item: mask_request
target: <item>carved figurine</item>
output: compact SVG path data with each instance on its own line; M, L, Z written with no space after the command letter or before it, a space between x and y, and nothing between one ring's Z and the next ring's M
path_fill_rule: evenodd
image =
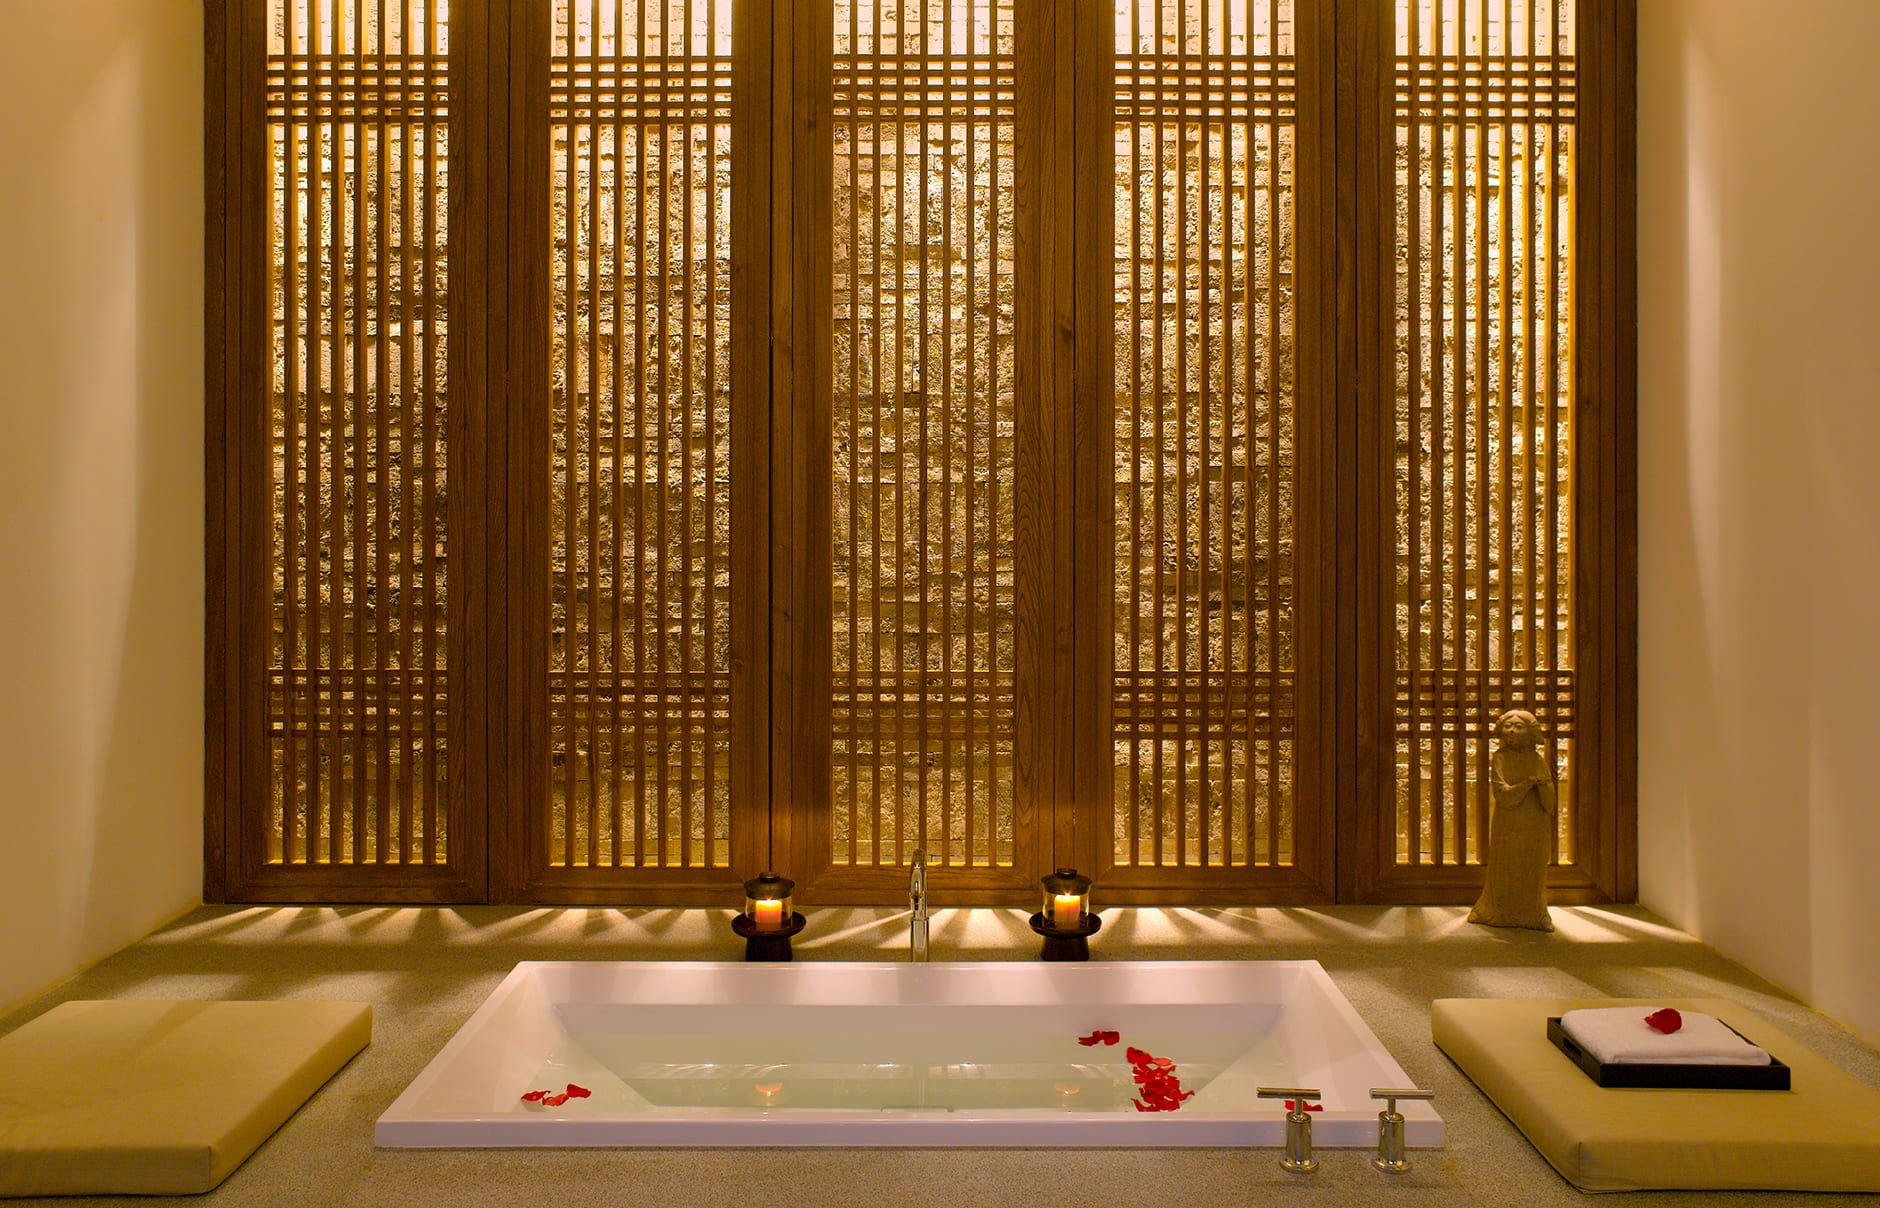
M1557 780L1552 761L1544 751L1544 736L1533 713L1514 708L1499 716L1493 728L1499 744L1489 760L1492 802L1485 883L1479 899L1469 914L1470 923L1554 931L1546 903L1546 879L1555 826Z

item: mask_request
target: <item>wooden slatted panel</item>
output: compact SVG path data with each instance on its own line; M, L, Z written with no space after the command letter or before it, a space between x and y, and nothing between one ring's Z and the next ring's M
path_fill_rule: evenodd
M834 9L834 262L832 864L867 867L900 864L916 846L956 868L1007 868L1013 861L1014 107L1013 0L837 0Z
M447 186L446 22L438 8L421 0L275 0L270 9L266 104L270 144L272 532L272 643L267 657L268 863L279 865L441 864L446 861L445 657L447 490L445 455L445 202Z
M1115 482L1114 860L1118 867L1280 867L1294 863L1294 523L1293 214L1295 87L1291 0L1115 0L1116 55Z
M730 714L729 395L731 0L555 0L550 80L552 196L549 695L550 745L549 863L555 867L724 868L731 862L728 780Z
M1396 36L1396 128L1398 264L1397 495L1396 861L1405 867L1478 863L1485 849L1490 722L1506 708L1529 708L1551 736L1561 772L1557 860L1572 862L1574 687L1572 660L1571 204L1576 106L1573 0L1398 0Z

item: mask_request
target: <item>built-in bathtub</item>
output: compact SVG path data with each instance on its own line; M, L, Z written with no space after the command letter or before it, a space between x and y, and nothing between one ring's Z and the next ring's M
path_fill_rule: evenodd
M1319 1087L1324 1111L1312 1113L1315 1145L1374 1146L1379 1112L1370 1088L1409 1086L1406 1076L1317 962L869 963L528 962L518 965L376 1123L376 1144L391 1147L562 1146L1281 1146L1284 1105L1255 1097L1258 1086ZM1186 1098L1175 1111L1139 1112L1128 1049L1170 1058ZM1402 1103L1410 1146L1441 1146L1443 1122L1426 1103ZM522 1099L531 1090L562 1094L570 1083L591 1093L552 1107ZM1118 1033L1118 1044L1079 1045L1078 1039L1103 1030Z

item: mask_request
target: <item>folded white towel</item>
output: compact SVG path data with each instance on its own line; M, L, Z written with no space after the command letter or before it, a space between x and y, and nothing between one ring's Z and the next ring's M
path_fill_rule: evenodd
M1682 1027L1669 1035L1651 1028L1644 1020L1660 1008L1651 1006L1620 1007L1572 1010L1561 1015L1562 1030L1602 1064L1651 1064L1770 1065L1770 1055L1707 1014L1682 1010Z

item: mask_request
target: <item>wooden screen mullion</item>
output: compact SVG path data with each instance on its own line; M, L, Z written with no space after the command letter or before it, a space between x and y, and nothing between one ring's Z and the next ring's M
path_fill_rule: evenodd
M1473 657L1476 686L1472 706L1459 710L1458 721L1468 735L1480 734L1480 702L1487 702L1491 658L1487 642L1488 625L1489 523L1492 514L1487 493L1487 468L1490 440L1487 416L1493 389L1489 375L1488 334L1489 268L1493 251L1488 241L1484 174L1488 171L1488 90L1485 86L1482 116L1473 123L1473 147L1469 150L1473 182L1471 197L1475 253L1468 261L1470 309L1474 312L1472 339L1474 382L1467 395L1474 434L1469 497L1474 527L1471 558L1474 570L1462 578L1462 583L1475 582ZM1485 859L1488 816L1484 796L1474 790L1488 782L1488 743L1465 738L1465 749L1472 749L1470 790L1459 799L1458 812L1472 823L1478 860ZM1487 80L1491 28L1488 21L1488 0L1481 0L1478 69ZM1467 71L1466 49L1459 46L1463 70Z
M393 707L396 679L389 632L390 554L387 541L390 464L389 460L391 391L386 352L386 213L388 189L386 116L382 103L371 121L369 147L381 186L375 199L370 230L376 237L366 243L371 252L374 329L372 333L370 375L376 400L376 462L373 478L371 529L374 576L380 595L375 608L374 660L377 671L373 705L380 720L381 737L376 757L374 859L381 864L391 860L392 814L391 757L397 737L397 714ZM376 14L375 67L382 101L385 93L385 46L388 35L383 7Z
M299 122L290 115L282 124L284 146L282 291L284 319L285 414L282 464L284 528L283 573L282 811L279 856L283 863L295 863L299 829L302 713L300 668L313 663L301 646L301 620L306 607L301 597L302 522L301 459L305 453L300 433L303 422L303 394L311 393L303 381L302 356L311 364L311 351L303 347L300 298L303 281L310 275L301 271L301 185L299 167ZM296 33L295 14L290 6L283 19L285 73L290 92L297 75L295 48Z
M1154 100L1156 112L1153 136L1155 182L1152 226L1157 257L1150 265L1156 281L1151 318L1151 399L1155 420L1152 522L1156 554L1151 575L1155 625L1152 637L1154 698L1153 764L1152 860L1157 867L1165 864L1165 837L1171 822L1166 816L1163 761L1166 745L1162 723L1169 703L1166 669L1164 603L1167 597L1163 551L1169 544L1164 513L1167 438L1166 433L1167 409L1162 405L1165 321L1163 300L1167 292L1161 283L1160 253L1169 243L1163 178L1166 153L1164 143L1167 100L1165 74L1159 68L1165 50L1164 6L1158 3L1154 14L1152 42L1158 62Z
M688 589L680 599L680 680L687 688L680 723L679 821L681 866L692 867L696 858L693 841L692 721L697 705L692 652L694 639L693 618L694 593ZM687 70L682 107L689 119L681 140L684 151L681 173L681 189L686 199L680 218L681 259L684 266L681 326L681 358L683 379L691 387L694 373L694 279L692 233L694 204L690 115L695 111L691 70ZM688 485L681 498L680 535L680 567L683 583L694 583L692 524L693 492L688 486L694 480L690 415L686 421L686 436L681 445L680 481ZM692 2L687 0L681 17L688 61L692 57L691 34ZM705 396L708 412L712 402L708 392Z
M1188 377L1190 362L1187 217L1189 201L1188 145L1190 124L1186 113L1188 94L1188 34L1183 21L1175 29L1178 115L1174 121L1176 164L1173 224L1175 231L1175 303L1172 315L1175 368L1172 389L1176 404L1175 533L1176 546L1185 552L1192 534L1198 547L1206 541L1205 527L1197 534L1190 525L1189 486L1190 408L1188 404ZM1185 556L1178 557L1174 570L1176 710L1184 731L1175 744L1174 853L1174 864L1187 865L1190 810L1188 795L1187 748L1191 741L1204 750L1206 740L1191 729L1193 702L1188 684L1189 654L1189 599ZM1194 613L1199 626L1200 601L1196 599ZM1197 227L1199 236L1206 239L1205 227ZM1197 548L1197 562L1206 557ZM1197 392L1204 408L1206 395Z
M1520 419L1524 435L1520 480L1533 483L1537 464L1533 436L1538 402L1536 340L1540 312L1534 303L1533 282L1538 279L1544 250L1535 243L1534 230L1539 208L1536 203L1534 169L1538 156L1541 127L1530 105L1526 121L1520 125L1523 168L1518 196L1520 238L1517 242L1524 280L1530 285L1521 291L1518 327L1522 343ZM1536 575L1540 511L1530 493L1522 512L1522 663L1538 676L1533 695L1538 703L1548 699L1544 666L1539 660L1538 635L1541 630ZM1536 0L1526 0L1526 55L1531 59L1537 56Z
M850 603L846 617L847 658L835 671L848 741L846 745L846 800L836 807L842 814L833 821L844 838L833 855L838 863L856 864L863 835L858 825L860 791L861 677L859 609L852 605L862 582L862 568L852 549L846 565ZM858 205L850 204L846 231L848 272L846 286L851 317L859 309L861 294L860 218ZM862 455L858 443L851 441L847 494L847 513L853 526L861 512ZM848 171L852 179L860 177L861 131L859 105L851 101L847 124ZM861 344L851 321L847 374L851 384L861 381ZM846 61L852 91L860 77L860 50L851 30ZM846 419L850 432L858 427L856 401L852 388L846 403Z
M420 409L423 419L422 529L418 537L428 545L423 562L425 708L423 799L423 851L425 864L437 863L442 855L438 825L443 814L437 794L437 763L440 731L437 686L439 679L436 602L440 588L434 546L436 527L438 431L434 401L440 383L436 377L434 316L438 313L436 234L440 215L437 209L437 172L435 104L426 103L423 127L425 200L422 245L425 265L422 305L425 318L420 374ZM435 0L427 0L425 7L425 36L422 48L426 63L440 59ZM427 102L435 71L427 72Z
M402 462L399 468L397 512L403 519L398 544L397 612L400 722L397 747L400 772L398 795L398 863L411 864L413 857L413 832L418 823L418 784L415 705L421 679L414 670L411 600L416 590L413 576L416 528L409 519L420 512L414 490L415 457ZM413 398L414 376L411 261L410 252L414 245L412 187L413 159L412 88L408 77L398 125L398 240L397 293L399 309L398 340L394 346L397 358L398 434L401 448L408 447L414 436L414 418L420 411ZM414 54L410 0L400 0L399 41L400 54L408 59Z
M943 473L947 486L945 509L950 531L956 514L960 517L961 535L970 548L974 528L976 431L972 423L959 420L959 410L975 393L976 364L972 354L974 288L976 283L972 181L967 182L957 201L951 172L945 182L943 245L951 249L963 229L967 246L960 272L947 274L945 307L950 316L957 309L966 316L965 331L957 334L949 322L943 348L947 463ZM949 707L958 720L947 725L949 736L957 726L964 745L959 750L957 791L962 801L963 829L959 847L961 861L970 865L975 855L979 802L972 752L977 749L975 720L977 709L973 640L975 636L972 559L969 551L957 563L949 539L943 578L950 585L957 565L966 588L963 610L950 598L943 607L943 647ZM974 162L977 61L971 39L971 4L969 0L964 51L965 104L950 120L959 121L968 164ZM958 470L964 480L955 487L953 453L956 425L963 444ZM943 42L950 52L955 45L954 12L948 9ZM956 387L955 359L964 348L966 359L963 381ZM955 633L964 644L964 663L954 660ZM963 226L955 223L955 205L961 206Z
M1501 665L1510 669L1504 681L1506 698L1531 706L1531 676L1515 674L1515 669L1530 671L1532 666L1516 657L1513 625L1515 602L1513 593L1515 526L1513 451L1515 374L1511 364L1510 347L1514 339L1513 272L1515 236L1511 224L1511 194L1515 189L1511 158L1516 117L1510 85L1510 102L1500 127L1494 162L1501 185L1496 198L1500 236L1495 246L1499 294L1499 339L1496 345L1497 392L1495 402L1500 439L1494 452L1497 474L1496 497L1499 502L1496 566L1499 572L1496 597L1499 606L1496 637ZM1502 0L1502 79L1514 80L1514 0Z
M564 620L563 659L550 709L559 708L560 718L551 718L551 734L558 719L567 739L562 761L562 863L575 866L577 833L571 813L576 800L577 746L573 682L578 639L574 621L577 596L576 576L579 548L574 536L575 509L571 497L563 501L561 538L566 557L562 571ZM578 294L573 261L576 238L572 212L577 195L575 150L579 134L576 104L571 100L564 162L565 212L569 212L571 225L567 238L571 261L564 279L566 313L570 322L578 310ZM578 436L579 368L572 341L568 344L563 424L571 450ZM575 38L575 11L571 2L568 12L568 38L572 55ZM572 455L569 470L572 478Z
M608 791L607 833L610 868L619 869L625 862L625 817L622 800L629 731L623 702L632 676L623 657L624 606L621 585L626 581L627 569L623 564L624 505L618 474L625 461L625 436L628 387L624 333L627 322L626 263L626 230L625 146L627 139L626 123L616 122L612 134L613 228L615 241L611 303L613 320L610 354L607 360L612 403L611 463L615 477L608 490L609 534L605 559L614 588L609 594L608 668L610 689L607 713ZM626 16L625 0L614 0L613 13L615 75L624 56ZM596 178L600 175L597 151Z
M364 604L363 563L366 455L363 420L365 412L363 291L364 217L363 122L357 117L336 125L337 162L346 165L343 178L336 175L336 228L344 221L345 184L350 184L353 202L346 245L353 254L350 271L343 258L336 266L339 277L337 327L340 315L353 314L356 320L338 342L348 414L341 428L351 511L336 497L335 558L346 591L334 593L336 632L350 631L349 666L344 666L340 681L350 693L354 716L350 736L341 725L342 738L351 738L350 795L346 798L344 817L349 844L342 840L354 864L365 863L363 812L366 804L365 635L368 625L358 611ZM336 47L341 72L356 71L361 59L362 7L355 7L351 55L347 54L342 40ZM343 702L335 717L344 718Z
M712 789L719 761L713 753L718 707L708 687L707 701L700 713L700 730L703 737L700 797L702 832L708 851L717 852L718 808ZM700 673L713 685L720 676L714 665L718 643L717 575L718 557L716 542L706 543L703 581L706 585L704 630ZM717 398L719 377L716 289L709 292L705 309L706 364L704 394L709 401ZM719 419L716 406L706 407L705 479L713 492L706 522L711 525L717 505ZM714 256L718 247L718 205L715 197L706 210L704 236L705 246ZM718 28L718 0L705 0L706 31L705 54L712 55L711 33ZM711 115L709 147L717 147L717 106L708 96L707 112ZM710 159L709 152L705 172L711 176Z
M585 293L590 301L585 350L586 380L592 413L586 431L588 471L585 484L586 528L583 551L589 585L586 615L587 691L579 715L586 718L587 749L584 761L587 773L585 866L600 867L602 848L613 849L615 838L601 829L602 757L613 736L602 732L600 722L601 660L600 591L603 580L600 505L602 363L599 344L601 271L602 134L597 103L588 141L588 255ZM596 0L591 10L590 69L598 79L601 61L601 4Z
M343 692L342 601L344 584L343 543L339 527L343 519L343 431L340 412L344 370L341 349L340 317L343 313L343 261L337 246L342 237L343 166L340 124L336 120L319 123L322 159L331 148L330 170L325 177L327 189L320 199L317 223L324 233L330 216L334 247L321 244L319 250L331 252L333 262L328 304L331 309L331 331L316 317L314 339L325 364L321 377L321 411L326 438L321 456L330 459L325 477L332 482L333 503L326 509L322 534L327 565L324 599L315 602L326 650L320 661L321 695L328 724L326 783L320 827L328 863L339 864L343 829ZM321 55L326 74L337 75L337 54ZM324 25L329 31L337 20L338 0L334 0ZM321 499L315 483L314 501ZM337 38L330 45L337 51Z
M1422 485L1424 472L1421 441L1413 438L1406 442L1406 483L1400 490L1406 529L1406 551L1403 575L1407 599L1409 665L1405 721L1409 754L1401 764L1408 783L1403 790L1408 805L1399 815L1401 857L1413 866L1422 863L1427 803L1424 799L1423 755L1426 676L1422 666L1424 592L1424 569ZM1408 168L1403 202L1407 235L1405 263L1408 279L1404 286L1408 350L1406 361L1407 413L1413 434L1418 430L1425 405L1424 346L1423 206L1422 187L1424 131L1421 115L1423 45L1420 14L1412 14L1407 24L1408 80L1403 87Z
M1289 804L1295 799L1289 790L1281 797L1284 769L1280 756L1282 737L1279 702L1280 647L1279 618L1280 583L1278 558L1268 555L1266 660L1267 672L1267 798L1265 863L1279 863L1282 802ZM1277 79L1269 101L1266 127L1269 161L1275 168L1267 174L1267 363L1269 374L1277 375L1280 364L1280 278L1278 249L1281 245L1282 213L1279 186L1281 127L1279 121L1280 99ZM1269 388L1267 414L1267 525L1278 526L1280 513L1280 409L1274 391ZM1279 58L1279 0L1273 0L1269 8L1270 55ZM1250 355L1247 360L1249 409L1253 407L1256 360ZM1249 450L1248 463L1250 512L1255 458ZM1250 515L1249 559L1256 530ZM1249 843L1248 863L1256 862L1255 844ZM1248 35L1249 57L1255 52L1251 28ZM1249 646L1249 671L1256 666ZM1248 810L1251 829L1254 811ZM1250 414L1249 433L1254 431ZM1295 757L1290 766L1299 766Z
M671 8L665 0L659 2L661 84L656 111L660 172L654 192L659 251L656 259L659 302L654 321L655 342L658 349L655 398L656 402L658 483L656 507L656 536L659 572L654 581L653 600L657 620L653 629L657 707L655 718L656 754L651 764L658 770L655 785L655 861L662 868L669 865L671 782L669 773L670 649L665 635L669 604L667 562L672 546L669 519L671 454L669 424L672 388L671 333L672 141L673 125L670 101L671 59Z
M1559 380L1560 352L1558 336L1563 304L1560 294L1561 274L1556 269L1561 233L1556 225L1559 203L1556 193L1561 137L1557 54L1560 36L1558 4L1550 8L1550 28L1546 51L1551 91L1545 165L1546 173L1541 195L1546 209L1544 254L1549 268L1542 274L1546 284L1546 358L1543 376L1546 452L1541 494L1545 508L1545 533L1546 579L1550 596L1556 599L1565 588L1560 579L1557 489L1558 477L1558 400L1569 383ZM1547 702L1548 717L1559 716L1559 653L1562 648L1558 608L1550 605L1546 610L1545 645L1548 670L1555 672ZM1573 271L1570 258L1566 270Z
M635 264L635 299L633 331L637 393L635 425L635 465L640 469L635 479L634 574L643 575L647 552L648 492L644 470L647 460L648 356L646 333L647 291L652 274L647 266L650 241L646 233L647 215L659 212L647 204L649 150L647 106L635 106L635 230L639 236ZM646 593L634 591L634 720L632 734L636 773L634 780L634 866L644 866L647 861L648 801L646 768L650 763L647 719L649 691ZM645 3L635 7L636 53L644 55L647 28Z
M929 279L926 249L929 212L924 189L917 205L917 239L921 252L916 270L919 326L914 339L919 388L917 460L920 468L919 514L916 525L921 559L921 586L917 611L917 630L920 635L920 662L914 670L915 711L917 726L916 750L918 759L914 798L916 812L915 839L923 852L930 846L927 778L929 706L927 602L929 587L925 553L929 549L927 487L930 450L928 436L928 394L931 383L928 356L928 323ZM923 90L928 86L926 3L921 0L915 38L920 49L919 66ZM928 140L923 129L918 160L921 181L929 181ZM901 24L902 38L906 37L906 0L902 0ZM926 96L922 95L921 116L927 118Z
M895 393L896 351L893 335L893 308L898 299L889 277L892 262L881 237L886 206L899 203L899 182L891 183L890 162L896 172L900 171L898 143L891 160L887 151L896 130L879 99L886 61L880 9L888 0L879 0L873 29L876 102L872 130L877 198L871 213L873 220L872 254L874 306L872 332L874 363L871 373L872 425L872 474L870 610L873 624L870 645L874 708L871 717L871 806L868 823L872 834L872 865L878 867L898 862L898 827L884 853L890 811L898 813L899 778L894 766L898 755L897 736L889 735L885 719L898 702L884 686L894 674L884 661L898 661L898 643L890 660L883 654L884 633L894 633L883 613L886 584L892 583L892 557L883 547L895 545L893 534L899 512L900 484L898 464L886 488L888 510L884 515L884 423L891 422L888 410Z
M894 844L891 864L904 864L909 857L906 811L905 718L909 681L904 638L907 534L906 526L910 476L905 428L908 398L906 336L908 300L905 288L904 238L893 239L892 323L892 386L889 396L896 438L893 516L894 529L893 554L895 704L893 787ZM907 229L906 214L908 195L906 153L906 0L896 0L894 147L894 225L897 236Z

